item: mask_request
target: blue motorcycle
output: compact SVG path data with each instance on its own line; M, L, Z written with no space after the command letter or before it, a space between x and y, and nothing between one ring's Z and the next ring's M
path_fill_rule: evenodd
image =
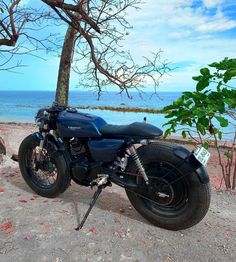
M102 190L114 183L124 188L133 207L145 218L154 225L171 230L180 230L193 226L203 219L208 210L210 202L210 190L208 174L202 163L206 162L205 152L199 149L197 154L177 145L174 145L160 139L163 132L155 126L144 122L135 122L128 125L111 125L101 118L93 115L79 112L75 109L71 109L54 103L52 107L40 109L36 116L36 122L39 127L39 131L28 136L22 141L19 150L19 165L23 178L32 190L43 197L54 198L64 192L70 184L71 179L80 185L88 187L96 187L96 191L82 222L77 228L78 231L83 225L89 213L94 205Z

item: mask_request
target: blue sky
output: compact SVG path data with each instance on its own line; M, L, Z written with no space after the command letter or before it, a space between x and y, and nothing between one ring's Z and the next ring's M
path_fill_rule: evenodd
M194 89L194 83L191 79L192 76L198 74L200 68L214 61L218 61L226 57L236 57L236 0L224 0L168 0L147 0L141 6L141 11L130 10L128 14L129 20L134 28L131 30L126 42L123 43L126 49L130 50L136 61L142 62L142 56L149 56L151 52L161 49L164 51L162 57L172 63L172 67L178 67L171 74L163 78L159 90L162 91L181 91ZM55 90L57 78L57 73L59 62L59 58L54 54L47 55L43 54L46 61L33 57L16 58L15 62L20 59L27 66L18 69L16 73L9 73L4 71L0 71L0 90ZM75 89L79 82L77 75L72 74L71 85L71 90ZM30 4L31 0L24 0Z

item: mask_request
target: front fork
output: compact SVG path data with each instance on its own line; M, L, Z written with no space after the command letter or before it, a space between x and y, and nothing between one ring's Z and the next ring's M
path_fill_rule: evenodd
M36 156L37 161L41 161L40 160L41 155L45 140L46 134L47 133L43 131L41 132L40 132L42 136L42 140L41 138L39 145L37 149ZM48 130L48 124L46 124L43 126L43 130Z

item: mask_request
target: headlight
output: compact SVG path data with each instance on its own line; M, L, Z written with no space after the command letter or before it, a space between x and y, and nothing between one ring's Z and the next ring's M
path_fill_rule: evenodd
M46 119L47 121L49 113L46 110L46 108L41 108L43 109L39 109L35 116L35 120L36 124L40 127L44 127L43 126L45 122Z

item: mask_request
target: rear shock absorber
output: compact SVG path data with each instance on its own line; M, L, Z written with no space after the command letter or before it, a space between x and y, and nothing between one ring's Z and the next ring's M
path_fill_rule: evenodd
M144 180L147 185L149 184L149 180L147 176L144 168L139 157L135 148L134 145L130 145L132 146L128 146L130 147L128 148L131 155L137 167L139 172L143 177Z

